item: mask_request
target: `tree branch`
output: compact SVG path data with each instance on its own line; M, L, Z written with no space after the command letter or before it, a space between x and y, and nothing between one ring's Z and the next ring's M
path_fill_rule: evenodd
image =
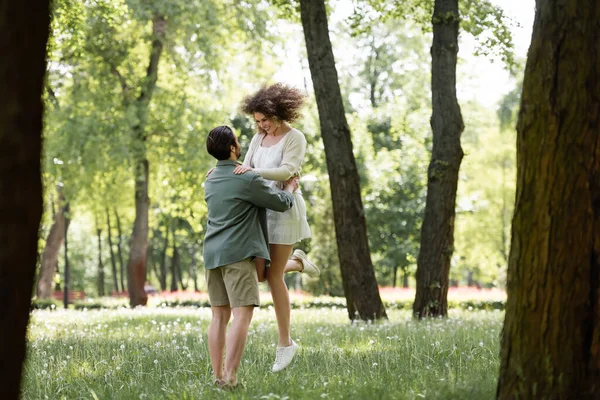
M46 90L48 93L50 100L55 108L55 109L59 109L60 107L60 105L56 96L56 95L51 86L47 81L45 85L46 86Z

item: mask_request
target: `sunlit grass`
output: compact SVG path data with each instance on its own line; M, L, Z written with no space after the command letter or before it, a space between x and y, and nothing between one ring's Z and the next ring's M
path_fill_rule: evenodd
M37 311L33 313L29 336L30 340L23 395L25 399L199 399L222 398L279 399L317 398L340 399L485 399L494 397L498 368L499 339L503 312L485 312L451 311L447 320L414 321L407 310L390 312L390 321L373 324L348 324L346 309L293 310L293 337L301 346L301 351L289 370L273 375L270 370L275 353L276 325L273 309L256 310L240 372L245 388L231 393L223 393L213 387L205 333L210 319L210 308L158 308L158 309L81 311Z

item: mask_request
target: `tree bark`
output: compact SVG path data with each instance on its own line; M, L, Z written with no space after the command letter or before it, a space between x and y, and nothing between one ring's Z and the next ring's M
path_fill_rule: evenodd
M68 228L70 221L65 214L65 209L68 208L68 203L65 208L65 200L61 186L57 187L58 197L58 205L59 211L54 214L54 220L47 238L45 247L42 255L41 264L37 286L37 297L40 299L47 299L51 297L54 286L54 278L58 263L58 258L64 239L64 235Z
M306 44L309 64L319 113L320 127L324 145L331 189L338 253L349 318L367 320L387 318L386 312L380 297L370 254L366 230L366 221L360 191L359 175L354 157L350 131L346 118L334 59L329 35L326 8L323 0L301 0L300 5L303 28Z
M120 218L118 214L116 208L114 211L116 221L118 237L117 235L117 251L119 263L119 270L121 290L123 293L126 289L124 282L124 267L122 251L122 236L123 236L120 222Z
M19 398L22 367L26 353L26 334L36 271L38 233L43 207L41 172L41 157L43 104L41 99L46 68L46 48L50 23L48 1L20 1L0 0L0 50L6 56L0 64L0 91L4 102L0 110L0 244L0 334L0 391L4 400L15 400Z
M108 208L106 208L107 230L108 235L107 236L108 243L111 263L112 271L113 283L114 291L119 293L119 288L117 272L116 260L115 255L113 249L112 232L112 228L110 220L110 213Z
M137 111L138 122L133 128L134 141L135 173L135 216L134 227L131 240L130 256L128 266L128 287L131 307L147 304L147 295L144 289L146 270L146 256L148 240L148 212L149 208L148 185L149 165L146 153L146 139L145 128L147 120L148 109L158 77L158 66L163 49L167 24L164 16L155 15L152 22L153 26L153 36L151 53L146 77L141 92L134 105Z
M537 1L535 21L525 73L517 133L517 188L508 271L506 314L501 343L501 364L497 395L498 399L600 399L600 51L600 4L595 0L559 1Z
M460 143L460 138L464 126L456 95L456 69L458 46L459 19L458 0L435 0L432 22L433 26L433 41L431 49L432 63L432 110L431 125L433 133L432 154L428 170L428 183L425 210L421 233L420 249L417 261L415 301L413 305L414 314L417 318L447 316L447 298L451 257L454 250L454 229L455 209L458 175L463 153Z
M408 269L404 269L403 272L403 288L409 288L409 274Z
M105 296L105 275L103 262L102 255L102 244L101 229L97 228L98 250L98 295L101 297Z

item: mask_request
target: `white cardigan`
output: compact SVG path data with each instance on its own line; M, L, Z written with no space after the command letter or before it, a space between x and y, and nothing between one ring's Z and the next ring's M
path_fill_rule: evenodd
M243 163L244 165L252 167L255 171L265 179L276 181L286 181L296 174L299 174L301 165L304 159L307 143L303 133L293 127L282 140L287 140L282 150L282 162L278 168L254 168L253 157L256 150L260 145L265 134L261 133L255 134L251 142Z

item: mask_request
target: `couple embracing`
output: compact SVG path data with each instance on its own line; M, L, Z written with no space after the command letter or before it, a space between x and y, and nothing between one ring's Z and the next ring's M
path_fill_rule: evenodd
M209 172L205 185L205 197L208 208L208 221L204 244L204 259L209 297L213 316L208 331L209 351L216 384L225 387L236 387L237 374L254 308L259 305L258 282L267 281L271 292L278 325L279 339L272 371L279 372L290 364L298 349L290 334L290 306L289 293L283 277L286 272L303 272L310 276L318 276L320 271L299 248L292 253L294 244L311 235L306 216L306 207L298 186L298 175L306 150L306 139L300 131L289 125L300 117L299 112L305 97L298 89L279 83L262 89L245 99L241 110L253 116L258 128L242 164L238 161L241 151L240 143L231 128L223 125L210 131L207 140L207 151L218 160L215 168ZM225 332L232 313L234 318L227 337Z

